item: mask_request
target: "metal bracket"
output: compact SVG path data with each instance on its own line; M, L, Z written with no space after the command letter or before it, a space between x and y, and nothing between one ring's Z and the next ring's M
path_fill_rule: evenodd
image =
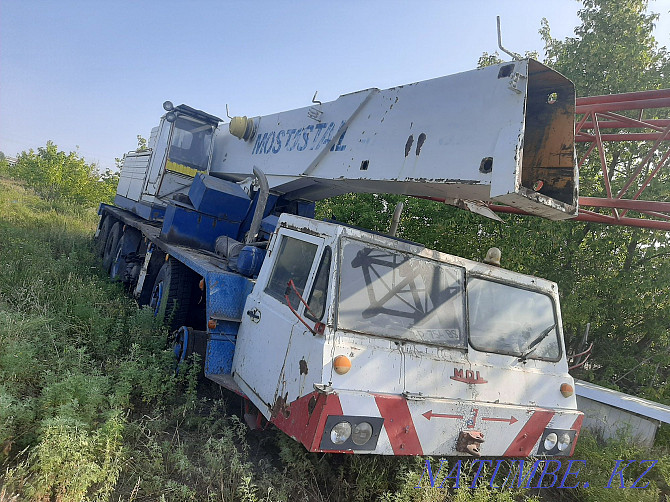
M470 431L461 431L458 437L456 449L458 452L467 453L473 456L479 457L481 454L479 447L484 441L484 434L480 431L468 430Z
M330 385L326 384L321 384L315 383L314 382L313 387L317 393L327 395L334 394L335 392L334 388Z
M425 397L421 392L415 393L407 391L403 391L402 395L406 400L417 401L421 401L425 400Z
M133 293L135 298L139 298L142 292L148 271L148 267L153 253L156 247L152 242L148 247L145 256L144 260L138 279L137 284Z
M509 88L518 93L522 93L522 91L519 87L519 83L521 79L527 79L527 75L524 74L519 72L514 72L511 77L510 79Z

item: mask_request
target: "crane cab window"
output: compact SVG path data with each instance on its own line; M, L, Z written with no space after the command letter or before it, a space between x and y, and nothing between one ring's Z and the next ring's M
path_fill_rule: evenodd
M542 293L471 276L468 280L467 288L470 344L477 350L511 355L525 358L555 361L559 359L561 352L559 343L557 318L552 298Z
M206 170L209 164L209 159L214 128L212 125L206 124L186 116L179 116L174 123L168 156L168 165L173 164L173 170L180 172L179 166L197 170Z
M287 292L292 306L297 309L300 301L292 287L287 289L289 280L293 281L298 292L302 297L318 248L316 244L283 235L277 251L274 266L264 291L269 295L285 304L286 302L285 296Z

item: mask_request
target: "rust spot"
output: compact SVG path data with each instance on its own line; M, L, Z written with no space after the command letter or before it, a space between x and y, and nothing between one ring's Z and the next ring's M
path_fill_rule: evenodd
M308 404L308 412L310 416L313 412L316 406L317 402L317 398L316 396L312 396L309 401Z
M306 374L304 375L308 374L308 366L306 361L304 358L299 361L300 373L301 375Z
M413 135L409 135L408 139L405 146L405 156L406 158L409 154L409 153L411 150L414 140Z
M288 393L286 393L284 397L280 396L277 397L274 404L271 409L271 418L275 418L281 413L284 418L288 419L290 415L290 410L287 404Z
M418 138L417 143L416 151L416 155L419 156L420 154L421 149L426 139L426 135L425 133L421 133Z

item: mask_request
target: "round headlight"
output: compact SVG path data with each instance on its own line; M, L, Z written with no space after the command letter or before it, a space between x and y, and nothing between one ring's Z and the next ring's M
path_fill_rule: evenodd
M368 442L372 436L373 432L373 429L370 423L362 422L354 426L352 434L352 439L355 444L361 446Z
M570 446L571 440L570 435L566 433L562 433L558 440L558 448L560 452L564 451Z
M551 450L556 446L558 439L557 434L552 432L553 433L548 434L545 439L544 442L544 447L547 451Z
M331 430L330 436L332 444L341 444L345 442L351 435L352 430L351 426L348 422L344 421L335 425Z

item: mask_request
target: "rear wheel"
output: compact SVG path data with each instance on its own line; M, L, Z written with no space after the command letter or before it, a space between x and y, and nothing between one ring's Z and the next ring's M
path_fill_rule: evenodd
M149 305L153 310L155 316L162 320L172 331L186 324L191 301L192 283L193 274L186 266L171 257L161 268L157 275L153 285Z
M95 246L96 252L99 258L102 258L104 253L107 238L113 222L111 216L104 216L100 228L100 230L95 240Z
M122 281L125 270L126 264L125 258L123 255L123 250L125 242L127 238L127 234L125 232L118 241L114 252L109 271L110 278L114 281Z
M118 244L123 230L120 222L115 222L112 226L107 237L104 248L102 264L105 271L109 272L112 262L115 258Z

